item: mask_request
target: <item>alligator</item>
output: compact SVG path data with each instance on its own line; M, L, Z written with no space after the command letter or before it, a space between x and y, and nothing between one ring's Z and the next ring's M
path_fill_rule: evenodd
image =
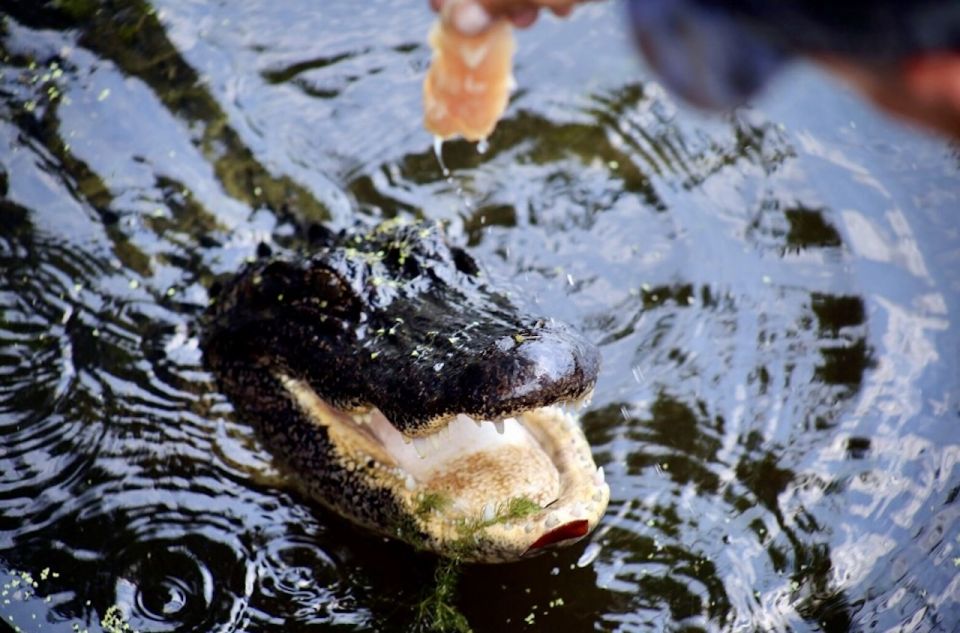
M265 444L311 498L358 524L438 554L474 562L508 562L581 540L597 525L609 501L609 490L572 409L591 396L599 368L599 351L568 325L520 312L507 292L497 289L466 250L450 244L439 224L390 220L362 230L327 231L311 254L268 257L252 263L223 285L204 314L201 340L205 362L242 417L251 419Z

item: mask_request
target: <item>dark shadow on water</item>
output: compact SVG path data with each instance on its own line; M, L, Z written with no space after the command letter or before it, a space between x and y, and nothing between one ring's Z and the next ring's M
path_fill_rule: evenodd
M168 110L195 129L193 142L200 146L214 168L217 177L228 195L253 207L264 205L278 211L289 206L295 207L303 217L316 221L328 219L328 210L302 186L286 177L272 174L260 164L227 121L227 116L205 87L198 73L187 64L170 42L154 8L141 0L77 0L37 3L26 0L12 0L5 8L10 16L27 27L79 31L79 45L112 62L126 75L144 81Z
M789 249L801 250L812 247L838 247L842 244L840 235L835 228L824 219L822 210L798 207L785 210L786 219L789 223L789 231L785 238Z

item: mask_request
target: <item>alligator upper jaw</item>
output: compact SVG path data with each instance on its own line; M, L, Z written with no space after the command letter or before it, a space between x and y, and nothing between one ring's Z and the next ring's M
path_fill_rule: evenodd
M426 437L409 438L400 433L377 409L351 414L327 405L305 382L280 375L282 384L314 422L325 427L342 463L351 470L362 464L376 463L376 485L388 488L417 525L422 546L441 554L478 562L505 562L541 552L547 547L572 543L584 537L597 525L610 499L602 468L597 468L578 422L562 404L538 408L493 421L478 421L464 414L452 416L440 431ZM373 526L390 532L389 526Z

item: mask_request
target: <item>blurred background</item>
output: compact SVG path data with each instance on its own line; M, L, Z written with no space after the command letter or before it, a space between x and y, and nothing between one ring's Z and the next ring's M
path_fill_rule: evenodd
M610 509L596 534L575 547L514 565L462 568L455 597L440 593L478 631L741 631L955 630L960 619L960 325L960 151L874 114L851 93L808 68L796 67L755 104L725 116L703 116L680 105L652 80L631 48L618 4L590 4L564 22L548 17L518 37L517 91L485 154L462 142L445 143L446 179L421 124L420 84L430 58L425 35L433 19L426 2L134 0L7 1L0 15L0 618L15 631L288 631L428 629L420 606L437 595L436 559L361 532L294 491L203 368L196 328L214 277L236 270L265 243L277 252L305 248L311 222L335 227L395 216L441 219L494 278L508 281L535 311L571 322L601 346L605 364L584 426L613 491Z

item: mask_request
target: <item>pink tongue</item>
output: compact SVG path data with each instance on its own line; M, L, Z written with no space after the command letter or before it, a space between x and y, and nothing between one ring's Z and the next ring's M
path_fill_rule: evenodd
M545 547L559 542L582 537L587 534L589 527L588 521L582 519L568 522L544 534L531 545L528 550L533 550Z

